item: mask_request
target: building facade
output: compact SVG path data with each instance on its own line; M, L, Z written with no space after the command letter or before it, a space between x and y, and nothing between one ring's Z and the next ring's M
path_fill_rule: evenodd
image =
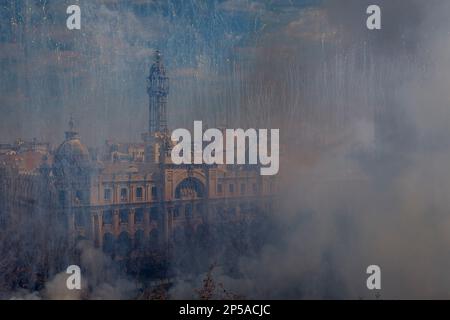
M275 177L261 176L257 166L199 165L176 165L171 163L170 153L172 146L167 125L167 101L169 93L169 81L160 55L157 51L148 79L149 111L148 130L142 135L143 143L115 144L107 143L101 153L93 155L83 143L71 119L64 140L58 148L43 155L41 165L30 172L21 172L4 165L0 175L2 189L9 188L10 192L3 195L3 212L28 211L28 206L42 197L42 190L47 190L49 211L65 219L68 231L73 239L88 239L108 253L113 253L118 256L126 256L135 250L168 250L187 234L201 232L209 224L231 223L245 219L251 219L265 210L270 209L275 191ZM24 196L23 203L12 202L14 195L22 193L6 185L6 182L30 189Z

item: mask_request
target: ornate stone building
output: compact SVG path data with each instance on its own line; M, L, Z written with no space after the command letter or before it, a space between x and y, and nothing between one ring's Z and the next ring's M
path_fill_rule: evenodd
M169 80L158 52L148 78L149 112L148 131L143 134L143 143L115 145L108 143L102 155L92 155L83 143L71 120L63 143L52 153L45 157L42 165L32 173L42 185L43 180L52 196L51 211L66 219L68 231L76 239L83 238L91 240L105 251L120 256L125 256L134 249L168 249L187 234L200 232L207 224L230 223L242 219L250 219L259 213L270 208L274 191L274 178L259 175L259 167L253 166L201 165L175 165L171 163L170 152L172 145L168 131L166 114ZM18 182L26 177L24 173L15 172L13 176L3 173L2 181ZM43 189L31 191L25 196L30 199L39 198ZM8 209L13 213L16 205L5 199L5 203L9 203ZM38 182L29 182L36 188Z

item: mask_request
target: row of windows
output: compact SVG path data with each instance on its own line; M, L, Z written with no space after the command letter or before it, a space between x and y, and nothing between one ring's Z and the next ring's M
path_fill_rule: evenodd
M144 222L144 209L140 208L136 209L135 208L134 218L134 222L135 224L139 224ZM112 224L113 222L113 210L108 210L103 212L103 224ZM129 210L125 209L121 210L119 210L119 222L122 223L128 223L129 221ZM154 207L150 209L150 220L155 221L159 220L158 219L158 208Z
M174 218L179 218L183 213L186 219L188 219L193 217L194 210L194 206L191 204L186 204L184 207L184 208L180 206L177 206L174 208L173 215ZM195 207L196 212L199 213L203 213L203 208L204 208L202 204L197 204ZM184 213L183 211L184 209Z
M120 202L129 202L129 189L124 187L120 189ZM78 189L75 193L75 197L74 199L76 203L82 203L86 200L85 193ZM135 196L137 201L144 200L144 192L143 187L137 187L135 191ZM104 188L104 201L108 202L112 201L112 188ZM66 196L66 191L60 190L58 196L60 205L66 205L66 201L68 200ZM152 186L151 193L152 200L157 200L157 188Z
M195 211L198 215L204 213L204 204L187 204L184 206L175 206L173 213L173 218L179 218L182 214L187 219L192 218ZM219 215L224 215L235 216L237 207L232 206L227 208L218 205L216 209ZM75 215L75 222L77 227L85 227L88 220L88 214L80 212ZM142 208L137 208L134 212L134 224L140 224L144 223L145 210ZM129 223L130 210L126 209L123 209L118 212L119 223L124 224ZM109 225L113 224L114 210L107 210L103 212L103 225ZM239 209L241 213L255 212L257 206L254 204L239 204ZM158 221L159 216L157 207L151 207L149 214L150 221Z
M184 208L184 213L181 207L174 207L174 218L178 218L183 213L187 219L193 217L194 208L192 204L187 204ZM144 208L136 208L134 214L134 224L142 224L144 221ZM109 225L113 223L114 210L107 210L103 212L103 225ZM123 209L118 212L119 223L123 224L125 223L129 223L129 219L130 213L128 209ZM86 219L87 215L81 213L77 213L75 217L76 217L76 224L78 227L82 227L86 226ZM149 217L151 221L158 221L158 208L152 207L149 213ZM203 204L197 204L194 209L199 213L203 212Z
M240 212L243 214L254 212L256 212L257 208L256 204L248 204L242 203L237 206L233 206L225 207L221 205L216 207L217 213L222 214L226 214L232 216L236 215L238 207ZM194 213L194 207L196 214L200 214L204 213L204 208L203 204L191 205L193 204L186 204L184 207L180 206L175 206L173 213L173 217L176 218L180 217L184 214L185 218L192 218Z
M245 184L241 184L240 187L240 194L242 195L246 194L247 190L247 185ZM235 185L233 184L229 184L228 187L228 191L230 194L234 194L235 192ZM222 194L223 192L223 188L222 184L217 184L217 192L218 194ZM253 183L252 188L253 193L257 193L258 190L257 185L256 183Z
M126 187L122 187L120 190L120 202L129 202L129 189ZM111 202L113 199L113 190L110 188L104 188L104 202ZM144 187L137 187L135 190L135 197L138 202L144 200ZM81 203L85 200L84 195L82 191L76 191L75 196L75 201ZM59 196L59 201L61 205L64 205L66 201L66 195L64 191L60 191ZM157 200L158 193L157 191L157 187L153 186L151 189L151 196L152 200ZM240 184L240 194L245 195L247 191L247 184ZM228 184L228 190L229 194L235 194L235 184ZM217 194L223 194L223 184L217 184ZM252 190L254 194L258 192L258 188L256 183L252 183Z
M128 202L129 200L129 189L126 187L122 187L120 190L120 201L123 202ZM145 200L144 199L144 188L142 187L137 187L135 190L135 196L137 201ZM108 202L112 201L112 192L113 192L111 188L105 188L104 191L104 201ZM151 189L151 194L152 200L156 200L158 195L157 191L157 187L153 186Z
M125 256L129 254L132 250L139 249L158 249L158 240L159 234L158 230L154 229L149 234L147 238L142 230L140 230L135 233L134 240L132 240L129 234L123 231L116 239L111 233L105 233L103 237L103 251L107 253L112 253L114 252L120 255Z

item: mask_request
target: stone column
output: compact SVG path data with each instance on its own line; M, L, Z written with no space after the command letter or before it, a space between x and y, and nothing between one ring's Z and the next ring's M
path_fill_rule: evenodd
M103 245L103 212L99 212L98 215L98 226L97 230L98 234L98 245L101 249Z
M150 209L146 209L148 208L144 209L143 223L144 225L144 234L146 238L148 238L150 229Z
M135 232L135 209L131 209L129 210L128 219L128 230L131 238L134 238Z
M93 211L90 211L89 213L90 217L90 221L91 223L89 233L89 238L93 240L95 244L96 236L96 228L95 221L96 221L95 217L97 216L97 212ZM98 217L97 220L98 222Z
M119 210L114 210L113 213L113 231L116 238L119 235L120 231L120 223Z

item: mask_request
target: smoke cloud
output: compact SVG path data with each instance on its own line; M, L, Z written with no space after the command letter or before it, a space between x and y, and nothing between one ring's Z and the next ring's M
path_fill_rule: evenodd
M381 298L448 298L449 277L447 272L450 260L446 247L450 246L447 229L449 221L447 192L450 180L445 168L449 158L449 96L446 88L449 82L448 34L449 25L445 17L449 4L441 0L430 4L418 1L377 1L383 11L382 30L374 33L365 28L367 1L351 1L345 4L330 0L321 6L301 11L298 18L268 36L257 52L256 68L248 81L259 83L253 90L246 106L251 122L253 114L266 115L262 121L283 127L285 155L282 165L282 194L279 206L272 214L276 225L268 237L271 241L256 258L242 258L240 262L241 280L229 279L225 282L229 287L249 297L266 298L307 298L370 299L378 297L366 288L366 268L372 264L380 265L382 272Z
M251 231L217 236L223 247L211 257L198 248L178 255L190 255L189 268L173 262L171 271L179 276L187 269L198 271L194 279L182 279L168 291L171 298L196 298L195 289L201 287L205 269L215 260L221 267L213 273L214 280L232 293L249 298L297 299L303 298L372 299L379 297L366 288L366 267L372 264L380 265L382 273L382 289L379 293L382 299L428 298L450 298L449 207L450 174L446 168L450 160L450 96L447 91L450 80L449 2L441 0L431 2L388 0L375 1L382 8L382 30L369 32L366 27L366 8L374 1L358 0L330 1L307 4L281 3L271 5L255 2L244 5L231 1L206 5L192 0L193 11L172 1L167 5L159 3L131 9L119 1L105 1L98 4L86 4L87 20L96 30L83 34L67 52L72 58L66 59L62 53L49 59L47 50L29 51L24 58L36 59L26 67L14 65L2 70L1 79L18 79L5 86L17 94L3 97L2 136L8 137L13 126L24 134L38 134L44 139L53 139L55 131L63 132L63 121L73 109L79 114L88 145L118 133L118 138L135 139L145 128L146 96L143 70L147 67L152 49L158 47L165 53L173 83L169 108L173 127L189 127L193 120L208 120L211 125L225 125L229 127L280 128L280 195L273 211L260 225L251 227ZM133 298L140 287L116 270L108 257L84 244L81 250L81 264L86 271L91 298ZM64 276L55 265L54 276L42 293L44 298L84 298L68 296L60 286ZM261 245L243 252L231 249L239 240L246 245L256 242ZM79 73L59 82L55 80L75 64ZM7 296L28 299L42 297L31 290ZM18 125L31 111L32 126ZM20 44L29 48L33 33ZM204 16L212 13L211 24L203 24ZM36 63L42 61L57 61L53 67ZM46 79L56 67L58 77ZM48 125L54 117L58 119L56 127ZM42 76L46 90L39 92ZM34 34L42 45L47 39ZM243 18L237 24L230 16ZM26 81L30 69L35 73ZM31 95L37 99L29 105Z

